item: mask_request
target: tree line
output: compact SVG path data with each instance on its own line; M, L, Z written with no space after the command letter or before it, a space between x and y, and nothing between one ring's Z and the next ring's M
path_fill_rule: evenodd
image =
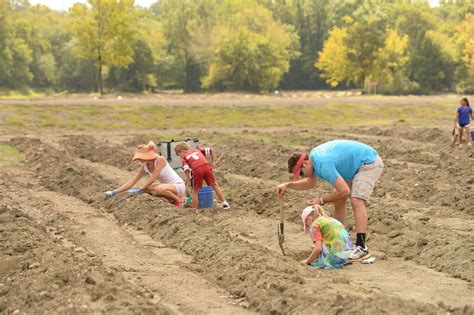
M86 4L76 4L66 12L52 10L45 6L31 4L26 0L0 0L0 90L33 89L55 91L79 92L120 90L133 92L152 91L159 89L182 89L186 91L217 91L240 90L260 92L276 89L324 89L365 88L375 84L380 92L390 94L427 93L438 91L474 92L474 4L468 0L442 1L439 7L430 7L427 1L347 0L159 0L149 8L137 7L133 0L88 0Z

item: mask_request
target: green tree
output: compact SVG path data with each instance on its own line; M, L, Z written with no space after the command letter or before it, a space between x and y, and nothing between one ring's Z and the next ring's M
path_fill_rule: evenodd
M203 84L205 88L226 88L236 90L250 90L257 91L274 89L279 83L284 73L288 71L291 55L292 39L290 31L281 23L273 19L270 11L259 5L252 8L245 8L229 17L222 25L217 26L213 29L211 50L212 55L208 72Z
M413 88L406 76L406 66L409 60L407 53L408 37L399 35L394 29L382 29L376 26L378 19L374 17L361 22L349 23L353 20L349 17L344 18L350 25L341 28L336 27L332 30L323 50L319 54L315 67L323 71L323 76L331 86L336 86L343 82L347 85L354 84L363 87L367 82L374 81L379 82L386 91L400 92L404 89L409 89Z
M344 81L347 85L356 80L352 75L350 67L350 62L348 58L348 48L346 45L347 34L348 32L346 27L338 28L340 27L335 27L330 33L329 37L325 43L323 50L319 54L317 62L315 63L315 67L323 72L321 77L326 79L327 83L334 87L335 87Z
M202 56L205 52L209 43L208 36L216 22L218 11L219 0L183 0L179 1L171 0L161 0L154 4L150 9L155 13L156 17L162 24L162 29L168 44L168 49L171 56L162 61L159 68L162 75L165 74L168 78L172 77L171 81L178 87L183 87L186 92L196 91L200 89L200 79L203 72L203 68L207 68L207 58Z
M76 43L76 39L72 39L58 52L61 56L59 63L58 75L58 89L65 89L71 92L84 92L96 90L98 85L97 70L95 60L81 58L77 50L78 44Z
M117 66L125 66L132 62L133 49L131 44L134 38L135 9L133 0L88 0L88 5L75 4L71 9L72 19L71 30L79 45L79 55L83 58L95 60L98 73L99 89L100 95L104 94L103 83L103 71L104 67Z
M409 41L407 49L409 56L409 61L407 66L409 79L419 84L421 91L428 92L436 90L441 91L450 89L454 86L456 63L456 57L453 51L453 43L451 37L442 31L442 27L446 26L441 19L437 18L434 10L429 7L427 3L419 4L395 4L390 12L389 24L400 33L408 35Z
M460 41L460 47L462 59L462 62L457 72L458 80L459 81L458 90L461 92L474 92L474 14L468 13L465 17L463 22L457 28L459 33Z
M147 89L154 88L156 85L155 70L155 66L153 54L147 43L142 40L136 40L133 45L133 61L125 67L117 67L115 66L111 67L107 80L107 84L111 86L117 87L121 90L132 92L141 92Z
M0 87L15 89L27 87L27 85L33 77L29 69L29 65L32 59L32 53L24 38L26 36L22 32L21 23L17 23L11 6L8 1L0 1Z

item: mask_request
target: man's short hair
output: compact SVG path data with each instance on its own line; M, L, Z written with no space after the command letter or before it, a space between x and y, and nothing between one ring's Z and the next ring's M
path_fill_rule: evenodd
M288 160L288 171L289 173L293 173L293 170L300 158L301 158L302 152L294 152ZM306 155L305 160L307 160L309 159L309 155Z

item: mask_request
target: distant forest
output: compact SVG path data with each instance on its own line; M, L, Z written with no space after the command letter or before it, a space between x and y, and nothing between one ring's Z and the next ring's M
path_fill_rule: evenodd
M56 11L40 5L33 6L26 0L0 0L0 91L29 89L49 91L90 92L124 91L133 92L154 91L158 89L181 89L185 91L250 91L257 92L287 89L291 90L365 88L376 85L379 92L387 94L407 94L452 91L463 93L474 93L474 1L442 1L439 7L430 7L427 1L340 0L159 0L149 8L137 7L133 0L90 0L85 4L76 4L66 12Z

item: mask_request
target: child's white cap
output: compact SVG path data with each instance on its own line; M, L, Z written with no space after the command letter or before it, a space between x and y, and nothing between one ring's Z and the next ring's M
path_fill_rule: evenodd
M307 233L309 232L309 228L310 227L306 226L305 221L307 217L310 213L314 211L314 207L312 206L307 206L302 212L301 216L303 223L305 233Z

